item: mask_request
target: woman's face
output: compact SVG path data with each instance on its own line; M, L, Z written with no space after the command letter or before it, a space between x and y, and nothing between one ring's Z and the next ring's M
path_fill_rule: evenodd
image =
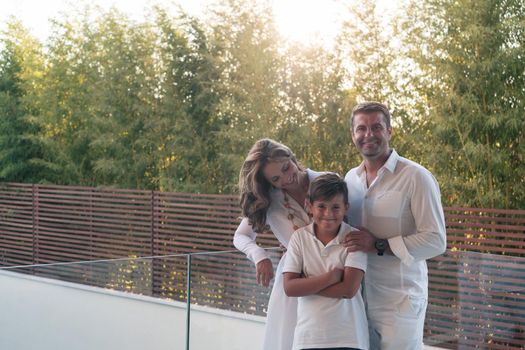
M264 176L267 181L275 187L281 189L287 189L294 188L299 186L299 170L297 166L290 158L284 158L279 160L269 161L265 166L262 171Z

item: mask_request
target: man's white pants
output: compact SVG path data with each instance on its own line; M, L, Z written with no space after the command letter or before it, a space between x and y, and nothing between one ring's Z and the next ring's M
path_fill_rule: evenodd
M414 297L408 296L397 305L384 305L384 307L375 307L372 305L368 305L368 312L370 343L370 350L422 350L423 346L423 333L425 317L427 305L427 299L423 297Z

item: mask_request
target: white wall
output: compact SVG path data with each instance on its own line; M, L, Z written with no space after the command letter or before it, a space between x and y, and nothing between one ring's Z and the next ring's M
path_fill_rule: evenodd
M136 350L152 349L159 350L185 350L186 309L184 303L175 302L107 290L103 289L19 274L8 271L0 271L0 349L19 350L113 350L117 349ZM261 344L264 327L264 318L202 307L193 306L191 316L191 329L190 346L191 350L210 349L256 349L255 344Z

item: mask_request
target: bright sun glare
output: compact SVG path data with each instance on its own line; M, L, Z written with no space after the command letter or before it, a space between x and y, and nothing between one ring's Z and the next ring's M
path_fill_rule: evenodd
M321 43L328 46L332 44L337 33L344 11L344 1L336 0L262 0L270 3L273 8L277 29L285 39L306 44L311 43ZM19 0L15 1L8 1L0 12L0 29L10 13L20 19L41 39L45 39L49 32L49 18L56 16L61 11L65 11L69 4L80 1L68 0ZM203 13L206 6L218 0L84 0L80 2L102 5L105 9L113 5L129 14L143 14L143 9L147 4L172 2L180 4L194 14Z
M276 24L279 31L286 39L303 43L322 42L323 44L330 45L334 39L340 23L342 10L341 2L336 0L273 0L272 3Z

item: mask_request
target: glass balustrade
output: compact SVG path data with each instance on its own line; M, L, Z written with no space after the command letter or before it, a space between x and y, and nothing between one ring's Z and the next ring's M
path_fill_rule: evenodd
M139 257L82 262L42 264L0 267L0 348L83 349L108 349L117 343L119 348L130 350L146 346L157 349L255 349L260 346L271 287L262 287L255 282L255 266L239 251L224 251L149 257ZM521 257L448 250L445 255L429 260L429 302L425 327L425 345L449 349L523 349L525 345L525 258ZM268 249L275 268L281 254L280 249Z

